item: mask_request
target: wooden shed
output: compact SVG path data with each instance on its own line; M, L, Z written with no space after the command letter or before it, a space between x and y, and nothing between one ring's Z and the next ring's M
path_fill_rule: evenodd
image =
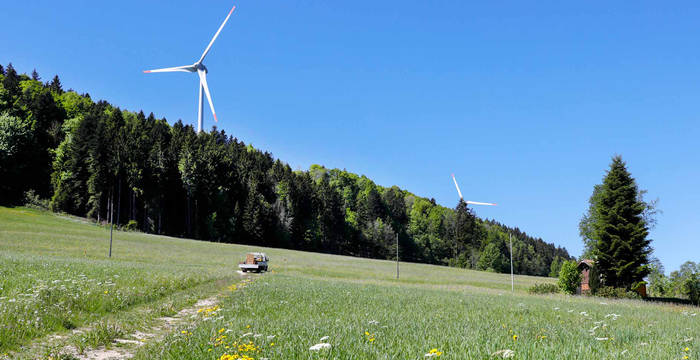
M585 259L578 262L578 268L581 273L581 283L578 289L577 293L582 294L586 293L590 293L591 289L590 284L590 271L594 264L594 261L590 259Z

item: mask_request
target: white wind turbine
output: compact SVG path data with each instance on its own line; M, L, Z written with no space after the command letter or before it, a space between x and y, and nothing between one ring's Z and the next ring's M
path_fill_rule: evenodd
M471 201L466 201L465 200L466 204L478 205L495 206L498 204L492 203L481 202ZM457 190L460 198L461 199L463 200L463 198L462 194L455 177L453 173L452 176L452 177Z
M176 67L148 70L143 73L169 72L197 72L200 80L199 85L199 96L198 119L198 125L197 132L200 133L202 128L203 110L203 96L205 93L214 118L214 120L218 122L214 107L208 87L206 77L208 71L202 62L207 54L228 20L235 9L234 5L204 51L198 61L191 65L180 66Z

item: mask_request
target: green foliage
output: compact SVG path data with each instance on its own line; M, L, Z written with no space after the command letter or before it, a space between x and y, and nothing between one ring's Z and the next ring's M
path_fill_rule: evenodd
M49 210L49 202L47 199L43 199L38 196L34 190L28 190L24 195L24 205L31 208L43 210Z
M497 244L493 243L489 243L484 249L481 254L478 261L477 265L477 269L498 272L505 272L508 266L507 259L506 261L505 257L498 248Z
M558 293L560 290L559 286L555 284L547 283L538 283L528 288L528 293L533 294L547 294Z
M576 261L567 261L562 264L561 269L559 274L558 285L562 292L569 294L575 294L581 282L581 274L578 268Z
M640 299L641 297L637 292L633 291L623 288L617 288L610 286L602 286L593 294L601 297L611 298L630 299Z
M683 283L683 291L684 293L692 303L696 305L700 305L700 273L693 273L687 277Z
M582 219L581 232L587 244L594 240L592 253L606 286L623 287L629 290L637 281L642 281L649 271L647 266L651 250L647 224L644 215L649 206L640 199L640 193L634 179L627 170L625 164L620 156L615 156L601 186L596 186L594 193L591 197L591 207L587 216Z
M129 222L124 226L124 230L127 231L137 231L139 228L137 221L133 220L129 220Z
M0 199L9 204L16 203L21 200L21 196L27 188L28 182L26 178L26 174L31 168L30 157L33 152L31 148L33 139L31 128L28 123L5 112L0 114L0 180Z
M560 273L562 265L565 260L561 257L560 256L556 256L552 262L551 261L549 276L552 277L558 277L559 273Z

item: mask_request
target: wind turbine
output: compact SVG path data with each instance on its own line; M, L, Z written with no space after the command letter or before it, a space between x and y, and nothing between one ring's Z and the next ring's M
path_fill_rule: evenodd
M206 67L203 63L203 60L210 50L214 42L217 38L228 20L235 9L234 5L204 51L198 61L191 65L157 69L144 71L144 73L171 72L197 72L200 81L199 84L199 96L198 119L198 125L197 132L200 133L202 128L203 110L203 96L205 93L215 121L218 121L207 83L206 76L208 71Z
M466 201L465 200L466 204L478 205L495 206L498 204L492 203L481 202L471 201ZM452 176L453 180L459 195L460 199L463 200L463 198L462 194L455 177L453 173L451 176Z

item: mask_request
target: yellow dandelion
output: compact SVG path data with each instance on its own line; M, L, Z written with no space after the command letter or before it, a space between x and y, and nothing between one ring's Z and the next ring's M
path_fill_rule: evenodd
M518 335L514 334L512 337L514 341L517 341L518 337Z

